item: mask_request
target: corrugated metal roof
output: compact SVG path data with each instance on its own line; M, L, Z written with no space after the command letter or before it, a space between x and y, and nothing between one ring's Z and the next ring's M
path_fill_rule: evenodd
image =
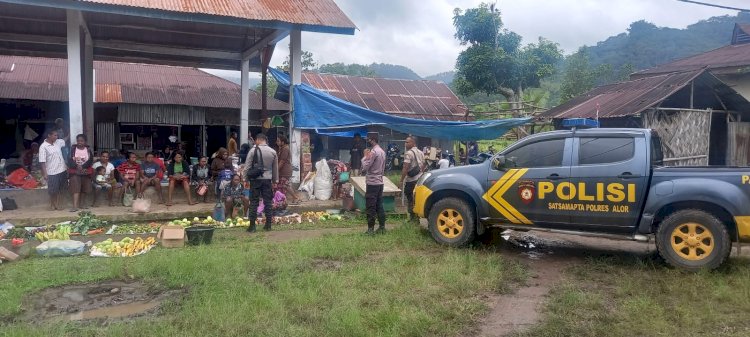
M721 68L744 67L750 66L750 43L736 44L726 46L700 54L684 58L668 63L634 73L630 78L635 78L657 74L661 74L679 71L692 70L703 68L712 69L714 73L721 73ZM746 29L750 30L750 25L746 25Z
M428 120L461 121L465 120L466 109L460 101L447 85L441 82L422 80L407 80L360 77L332 74L322 74L310 72L303 72L301 81L337 97L371 110L384 112L398 116Z
M204 14L260 21L274 21L293 24L348 28L355 29L355 25L340 9L333 0L77 0L81 2L120 6L136 7L174 12L194 14Z
M574 98L563 104L541 113L540 117L560 119L565 118L595 118L599 109L599 118L618 117L636 115L646 109L654 106L687 85L706 70L701 68L700 70L688 71L648 77L599 87Z
M194 68L112 62L94 61L96 92L95 103L123 103L153 105L175 105L222 108L233 108L240 109L240 86L234 83ZM38 58L10 56L0 56L0 98L54 101L67 101L67 61L62 59ZM251 89L250 96L250 109L261 110L261 95ZM268 110L288 110L288 104L271 98L268 102ZM12 67L14 71L3 71Z
M735 24L735 27L732 38L732 45L743 44L750 43L750 24Z

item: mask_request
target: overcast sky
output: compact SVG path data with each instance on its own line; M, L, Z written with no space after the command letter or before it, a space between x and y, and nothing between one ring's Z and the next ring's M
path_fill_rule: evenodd
M368 64L375 62L406 65L422 76L426 76L453 69L457 55L462 49L453 36L455 31L452 22L454 8L472 8L484 1L478 0L334 0L359 28L353 36L302 32L302 49L311 51L319 64L338 62ZM683 28L702 19L722 15L737 15L736 11L714 8L671 0L508 0L497 1L505 27L523 36L525 43L536 41L538 37L542 36L560 44L567 54L584 45L592 45L609 37L626 31L631 22L644 19L659 26ZM288 53L288 38L278 42L271 65L280 65ZM746 8L750 7L750 0L701 0L727 6Z

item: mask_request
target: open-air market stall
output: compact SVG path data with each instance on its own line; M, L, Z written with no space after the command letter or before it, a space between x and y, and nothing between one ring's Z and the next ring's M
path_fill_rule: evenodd
M312 143L317 137L309 135L315 133L335 137L346 145L336 147L336 151L345 151L352 142L343 137L357 132L364 138L367 134L361 134L365 129L369 132L375 130L391 130L400 134L399 139L389 139L384 136L379 145L385 148L394 141L402 144L407 135L412 135L420 138L453 141L466 141L498 138L513 128L530 122L530 118L516 118L497 120L473 121L461 121L461 116L450 112L448 105L452 102L457 105L461 103L446 86L442 95L434 94L429 85L424 83L401 84L401 88L391 92L386 92L381 84L370 88L378 87L382 95L376 95L373 88L370 93L359 92L357 97L347 94L336 96L329 91L320 90L306 83L294 85L292 113L294 128L302 131L298 139L291 139L291 144L297 148L301 164L300 169L302 179L312 168L313 156L309 149L315 150L316 144ZM410 118L405 116L417 117L416 108L423 112L428 103L448 111L448 120L419 118ZM271 74L275 77L279 84L276 97L282 100L288 99L290 84L289 76L276 69L270 69ZM388 113L370 109L365 102L392 112ZM397 104L393 100L404 99L404 95L410 96L414 103L402 101ZM433 96L417 95L421 92L432 92ZM409 92L408 86L413 84L415 95ZM390 111L400 106L398 113ZM310 82L316 82L315 77L310 77ZM361 101L360 105L351 102L357 100ZM376 104L371 100L378 101L379 99L384 101ZM393 107L388 109L385 100ZM451 102L451 96L456 99ZM369 79L357 78L364 81ZM352 80L348 79L351 86Z

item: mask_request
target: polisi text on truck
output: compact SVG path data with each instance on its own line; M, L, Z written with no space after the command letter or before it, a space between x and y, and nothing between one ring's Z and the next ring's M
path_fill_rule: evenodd
M632 204L636 202L636 184L608 183L609 184L602 183L588 184L584 182L579 182L576 184L569 182L562 182L556 184L552 182L539 182L538 193L538 199L543 200L550 194L554 192L559 200L568 201L572 200L605 202L605 201L617 203L626 201ZM593 189L590 185L594 185Z

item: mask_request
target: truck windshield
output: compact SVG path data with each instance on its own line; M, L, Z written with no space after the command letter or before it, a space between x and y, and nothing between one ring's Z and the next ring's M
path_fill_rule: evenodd
M662 145L659 135L652 131L651 140L651 166L663 166L663 154Z

